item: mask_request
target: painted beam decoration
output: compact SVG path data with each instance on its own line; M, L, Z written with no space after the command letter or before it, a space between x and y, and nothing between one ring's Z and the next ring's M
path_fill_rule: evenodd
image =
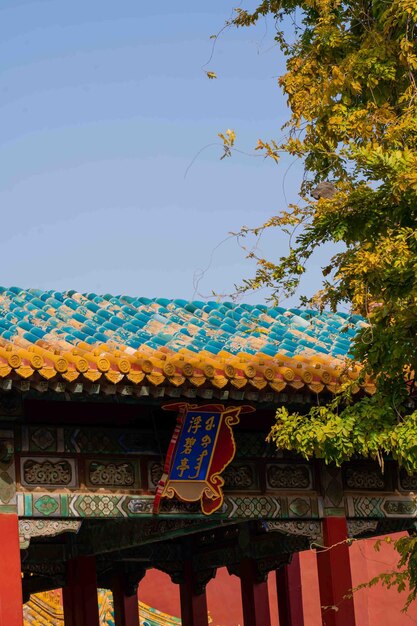
M240 413L255 410L250 406L226 407L219 404L198 406L185 403L178 403L163 406L168 410L175 410L179 412L177 424L169 447L164 469L164 473L157 487L154 508L154 513L158 513L161 497L177 498L185 502L200 502L203 514L209 515L218 510L223 504L223 489L224 481L221 474L233 459L237 450L233 434L233 426L238 425Z

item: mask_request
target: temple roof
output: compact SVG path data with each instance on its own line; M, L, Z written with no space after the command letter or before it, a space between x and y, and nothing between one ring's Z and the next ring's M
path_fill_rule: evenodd
M83 294L72 291L62 292L0 287L0 379L22 379L34 381L56 381L101 383L139 387L167 385L192 389L201 387L241 389L245 387L280 392L288 385L296 389L306 386L318 393L326 387L332 392L340 382L341 373L349 356L350 340L364 323L360 316L341 313L319 313L313 310L280 308L229 302L172 300L161 298ZM350 371L349 376L356 377L357 373Z
M64 626L64 620L61 595L60 590L55 590L38 594L31 596L31 600L24 606L24 626ZM140 626L181 626L181 621L179 618L171 616L150 607L143 602L139 602ZM100 590L98 594L99 608L100 626L114 626L114 615L112 601L110 592L105 590Z

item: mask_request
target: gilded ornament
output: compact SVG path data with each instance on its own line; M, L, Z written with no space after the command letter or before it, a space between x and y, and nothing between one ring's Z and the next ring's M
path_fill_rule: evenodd
M303 370L301 373L301 375L303 380L306 384L310 384L312 382L313 378L313 374L311 371L307 370Z
M276 381L269 383L270 387L275 391L278 393L279 393L285 389L287 385L286 382L276 380L278 381Z
M176 368L173 362L168 362L164 365L163 370L166 375L166 376L170 377L174 376L176 372Z
M329 385L332 379L332 376L330 372L326 370L322 370L319 375L323 383L327 385L328 383Z
M193 376L188 380L196 387L198 387L204 384L206 380L204 376Z
M93 461L89 465L88 471L89 473L89 482L95 486L109 486L130 487L134 485L135 481L135 471L134 466L130 463L122 462L118 463L114 462L106 463Z
M385 486L385 481L378 468L368 468L346 467L343 471L345 483L347 488L352 489L375 490L383 490Z
M135 371L131 370L127 375L128 380L137 385L138 384L144 379L145 375L146 374L142 371Z
M215 368L210 364L205 364L203 367L203 371L205 376L208 378L213 378L215 374Z
M182 368L183 374L187 377L192 377L194 372L194 368L191 363L185 363Z
M104 357L101 357L97 359L97 366L100 371L104 373L104 372L108 372L110 369L110 363L108 359Z
M111 382L111 383L116 384L123 380L123 374L119 372L112 370L110 371L105 372L105 378Z
M254 366L250 364L249 364L244 367L244 372L247 378L251 378L255 377L256 373L256 370Z
M256 487L254 473L254 468L251 466L246 464L244 465L230 465L223 471L223 478L225 482L225 489L247 489Z
M306 489L311 488L311 473L309 467L306 465L288 464L272 464L267 466L267 482L269 487L275 489Z
M22 360L20 356L16 353L12 353L8 358L8 362L10 366L11 367L15 369L19 368L22 362Z
M51 379L55 376L57 372L54 368L49 366L44 366L46 367L42 367L39 371L40 375L47 380Z
M172 375L174 376L169 377L170 382L176 387L181 387L179 386L183 385L186 379L184 376L176 375ZM176 396L179 397L179 396L180 395Z
M282 370L282 374L285 380L289 382L291 382L293 381L295 377L295 373L292 369L288 368L281 368Z
M388 516L406 516L415 517L417 513L417 503L413 499L407 500L388 500L384 501L382 507L385 512Z
M246 378L235 378L230 381L233 386L238 389L240 389L246 386L248 382Z
M212 382L213 386L219 389L220 389L227 385L228 381L228 380L226 377L222 376L215 376L214 378L213 376Z
M271 367L266 367L263 372L263 374L264 378L268 381L273 381L275 377L275 373L273 368Z
M43 359L40 355L36 354L32 354L34 355L31 355L30 360L31 366L35 369L39 369L43 367L44 363Z
M7 377L11 372L13 368L3 365L4 364L0 364L0 377L3 378ZM11 384L11 381L10 382Z
M62 373L62 378L67 381L71 383L78 379L80 375L80 373L78 371L74 370L69 370L66 372Z
M141 366L143 371L146 375L147 374L151 373L154 367L152 361L149 359L144 359L142 362Z
M256 388L256 389L261 390L266 387L267 383L267 381L262 378L255 377L255 378L248 380L249 384Z
M150 483L155 487L157 486L163 474L163 467L161 463L160 463L155 462L150 465L148 470Z
M29 459L23 462L23 476L25 483L32 485L70 485L72 478L72 468L70 463L66 460L52 461L48 460L44 461L37 461L34 459Z
M227 378L234 378L236 374L236 371L233 365L229 364L226 364L224 368L224 372Z
M27 378L31 377L34 372L33 368L30 367L25 365L22 365L16 369L16 372L23 378Z
M89 368L84 374L83 372L83 376L91 382L95 382L100 379L102 375L100 371L93 369Z
M129 372L131 368L130 362L128 359L124 358L119 358L117 362L118 367L121 373L125 374L129 373Z
M68 363L66 359L64 357L60 357L55 360L55 369L60 373L67 371L68 367Z
M80 373L82 373L86 372L89 368L88 361L85 359L81 357L77 357L75 360L75 364L77 369Z
M399 475L400 489L407 491L417 491L417 474L408 474L405 470L401 469Z

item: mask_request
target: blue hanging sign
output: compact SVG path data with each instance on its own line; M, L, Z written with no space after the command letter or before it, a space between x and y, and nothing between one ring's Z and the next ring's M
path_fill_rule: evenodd
M162 407L179 410L178 423L173 435L166 459L163 476L158 484L154 507L154 513L158 512L161 497L176 498L186 502L200 501L203 513L210 514L219 509L223 502L222 488L224 484L221 474L234 457L236 448L232 427L239 423L239 414L244 411L253 411L252 407L247 406L226 408L222 405L205 405L200 407L183 403Z

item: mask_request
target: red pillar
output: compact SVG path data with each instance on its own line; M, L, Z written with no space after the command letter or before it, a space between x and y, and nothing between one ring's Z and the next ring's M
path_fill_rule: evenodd
M269 601L267 581L257 582L256 577L255 564L250 558L241 560L240 567L241 593L242 597L242 605L244 621L244 626L271 626Z
M180 584L180 598L182 626L208 626L208 615L206 593L196 594L195 591L194 579L191 561L186 560L184 564L184 582Z
M23 626L23 610L21 570L19 540L18 519L16 513L0 513L0 626Z
M138 598L136 593L133 595L127 595L124 577L121 574L114 579L112 587L115 626L139 626L139 621Z
M317 556L322 622L323 626L355 626L355 619L353 599L347 599L343 597L349 594L352 588L352 582L348 544L345 542L348 537L346 519L342 517L328 517L323 520L323 534L324 546L331 549L318 550Z
M67 585L63 589L63 597L64 619L65 626L99 626L99 615L95 557L88 556L83 556L69 561L67 565Z
M276 579L278 604L279 622L280 626L304 626L304 618L302 598L302 589L300 559L299 554L295 553L292 557L291 563L276 570Z

